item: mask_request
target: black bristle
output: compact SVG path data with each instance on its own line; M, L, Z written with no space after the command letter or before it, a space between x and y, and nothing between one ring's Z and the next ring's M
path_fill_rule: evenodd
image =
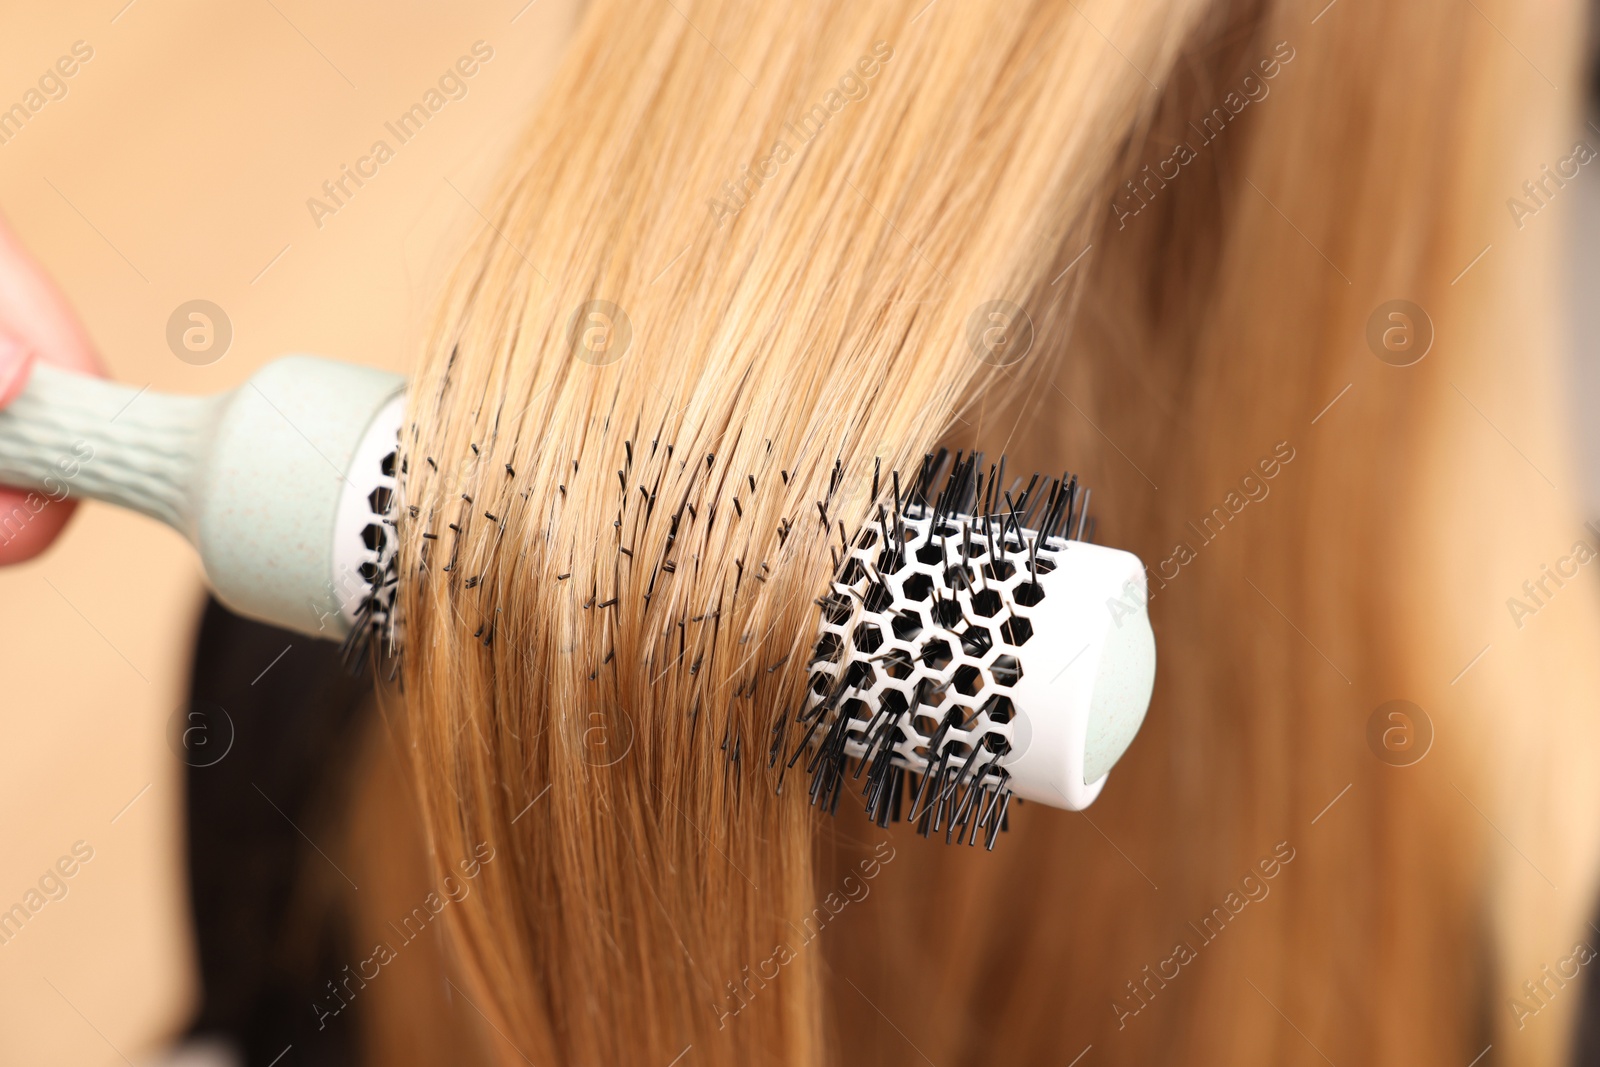
M803 703L773 725L769 761L786 769L800 763L811 779L808 791L812 804L829 812L837 809L846 780L857 783L868 818L881 827L904 819L925 836L941 835L948 843L992 847L1009 824L1010 775L999 762L1009 749L1008 735L977 723L1008 723L1010 718L981 719L975 705L948 702L945 689L955 682L909 681L911 663L948 663L954 646L970 659L989 647L987 624L962 606L966 591L989 590L1025 564L1034 583L1052 568L1062 537L1086 536L1093 527L1075 476L1012 478L1003 457L988 465L981 453L940 451L926 456L908 490L901 487L898 470L889 472L894 508L881 501L853 535L843 521L829 514L829 502L843 481L843 462L833 464L827 498L815 503L828 536L835 571L832 593L817 599L824 621ZM851 636L862 611L880 626L895 602L889 579L913 552L924 562L946 561L922 596L931 606L930 627L915 636L915 652L889 650L872 655ZM876 662L881 671L898 656L904 667L889 677L908 681L875 691L878 707L865 707L861 665ZM944 716L930 734L914 724L940 706ZM872 501L885 489L881 465L874 465ZM911 520L922 528L914 538L904 531ZM909 747L926 754L907 764Z

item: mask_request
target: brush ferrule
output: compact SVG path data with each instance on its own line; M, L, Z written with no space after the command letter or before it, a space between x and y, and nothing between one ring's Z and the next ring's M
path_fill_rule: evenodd
M244 613L302 633L337 639L349 630L352 595L336 571L334 545L343 535L338 522L340 498L364 484L363 472L354 471L357 455L376 414L404 388L400 376L360 366L304 356L287 356L266 365L230 395L216 428L196 499L198 548L217 596ZM359 526L347 535L359 537Z

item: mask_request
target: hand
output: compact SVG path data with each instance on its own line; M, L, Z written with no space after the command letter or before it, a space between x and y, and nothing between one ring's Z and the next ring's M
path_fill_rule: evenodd
M0 217L0 409L4 409L26 387L35 359L81 372L103 375L101 363L85 330L64 296L21 246L4 219ZM77 506L74 500L51 501L35 512L44 495L0 487L0 566L22 562L39 554L53 542Z

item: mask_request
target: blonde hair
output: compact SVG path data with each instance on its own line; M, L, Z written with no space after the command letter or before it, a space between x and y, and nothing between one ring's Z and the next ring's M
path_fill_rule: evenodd
M768 765L775 730L798 702L838 530L869 514L874 469L912 471L938 442L1006 450L1048 469L1069 461L1106 483L1097 510L1108 536L1158 562L1175 530L1336 393L1363 317L1393 292L1443 307L1442 267L1463 258L1449 222L1470 212L1417 183L1449 172L1414 151L1391 175L1355 146L1403 143L1434 122L1492 110L1447 102L1448 79L1479 95L1508 80L1484 41L1430 3L1395 11L1346 3L1315 26L1270 4L1226 25L1221 5L1179 0L1122 6L995 2L628 5L597 0L446 295L412 395L401 528L405 695L423 816L440 873L489 848L472 895L447 911L459 971L501 1060L570 1063L790 1063L930 1057L938 1063L1061 1057L1120 1039L1128 1057L1292 1057L1274 1006L1351 1059L1466 1063L1481 1032L1469 1007L1494 980L1472 940L1484 906L1471 888L1480 826L1428 794L1412 817L1456 835L1432 870L1400 861L1371 887L1341 877L1338 845L1301 848L1287 869L1323 879L1237 937L1247 946L1160 996L1166 1019L1132 1027L1113 1007L1165 940L1356 776L1345 817L1413 793L1361 749L1364 716L1294 629L1239 618L1246 611L1340 627L1337 661L1363 696L1401 680L1405 658L1367 636L1386 614L1383 591L1368 584L1385 542L1348 510L1366 469L1306 449L1274 520L1236 523L1249 559L1214 548L1153 602L1164 665L1151 724L1091 819L1029 809L994 854L938 848L846 815L822 838L803 785ZM1402 990L1448 959L1454 984L1412 1006L1413 1032L1381 1001L1362 1001L1363 1020L1331 1032L1296 958L1331 958ZM1324 915L1347 892L1381 913L1386 891L1425 918L1402 946L1379 945ZM1001 367L973 342L974 315L997 301L1027 314L1032 351ZM845 873L871 871L875 903L835 912L821 950L796 934ZM1158 167L1196 99L1219 101L1227 118L1175 176ZM1397 74L1366 45L1396 32L1438 46L1424 73ZM1277 98L1235 126L1239 73L1276 56ZM1467 129L1443 143L1467 174L1484 170L1482 149ZM1433 468L1397 454L1392 479L1420 494ZM1330 819L1324 839L1354 851L1361 836ZM1341 184L1379 172L1395 183L1387 195ZM1348 771L1313 763L1332 750L1348 756ZM1407 107L1385 105L1399 84L1415 90ZM1401 648L1424 624L1390 630ZM1179 810L1191 832L1167 839Z

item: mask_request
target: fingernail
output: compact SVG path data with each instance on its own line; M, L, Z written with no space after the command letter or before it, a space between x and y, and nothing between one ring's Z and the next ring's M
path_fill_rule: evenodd
M19 391L31 364L31 350L20 340L0 333L0 403L7 402Z

